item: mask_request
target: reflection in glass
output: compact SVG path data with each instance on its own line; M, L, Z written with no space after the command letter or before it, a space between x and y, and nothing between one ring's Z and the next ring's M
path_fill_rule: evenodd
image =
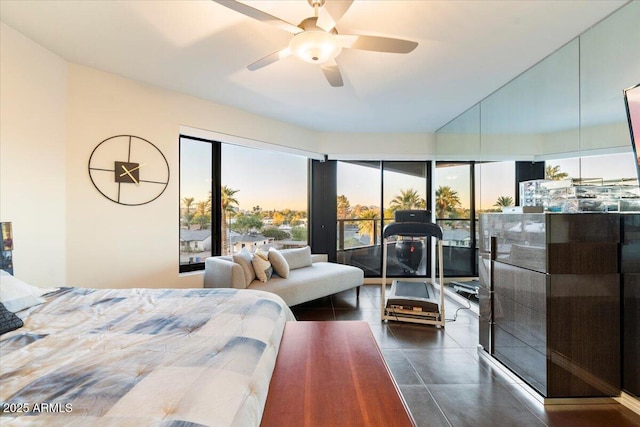
M505 161L503 162L489 162L476 164L476 180L475 178L476 190L475 196L476 204L476 215L485 212L499 212L503 206L513 206L517 204L515 197L515 161Z
M480 104L477 104L441 128L436 131L437 154L441 157L446 155L448 160L455 160L461 155L479 157L481 153L480 146Z
M629 137L626 114L622 94L622 90L638 83L640 67L640 55L637 48L640 44L640 2L632 2L580 36L580 92L581 126L581 151L615 147L629 147Z
M637 175L640 179L640 158L639 154L640 136L640 84L632 88L626 89L624 93L625 97L625 103L628 120L628 124L632 147L633 147L634 158L634 162L636 165L637 171Z
M552 159L546 161L547 179L556 179L561 176L564 179L572 179L576 181L582 181L600 185L633 184L636 179L636 168L632 151L630 152L605 155L592 156Z
M532 156L552 153L573 152L579 150L579 107L578 103L579 91L579 43L576 39L543 60L482 101L481 100L482 157L523 155Z

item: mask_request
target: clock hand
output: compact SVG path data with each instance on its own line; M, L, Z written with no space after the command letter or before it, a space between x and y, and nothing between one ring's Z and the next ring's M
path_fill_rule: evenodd
M127 168L123 165L121 165L122 168L125 172L119 176L124 176L125 174L129 176L138 187L139 185L139 183L130 172L136 169L137 168L133 168L131 171L126 169Z
M125 167L123 166L122 166L125 171L124 173L120 174L120 177L125 176L123 175L130 174L128 173L136 170L146 165L146 163L143 163L127 171Z

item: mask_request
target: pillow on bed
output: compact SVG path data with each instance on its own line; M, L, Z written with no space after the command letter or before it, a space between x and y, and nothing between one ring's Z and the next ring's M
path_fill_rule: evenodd
M289 275L290 269L288 264L282 253L275 248L271 247L268 252L268 259L271 264L275 273L279 276L286 279Z
M241 266L243 270L245 278L245 287L250 285L250 284L256 277L254 269L252 265L252 256L245 247L238 253L233 255L233 261Z
M272 265L268 259L268 253L263 251L258 250L254 254L252 261L252 264L257 278L262 282L267 282L271 278L273 271Z
M0 335L17 329L23 327L23 321L16 315L12 312L7 309L4 304L0 303Z
M306 267L312 265L311 250L309 246L301 248L288 250L282 253L288 264L290 270Z
M4 270L0 270L0 302L10 311L14 313L32 306L47 302L41 295L54 290L50 289L40 288L27 284Z

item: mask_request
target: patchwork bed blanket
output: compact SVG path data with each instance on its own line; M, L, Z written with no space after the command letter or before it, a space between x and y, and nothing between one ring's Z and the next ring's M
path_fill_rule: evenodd
M260 423L270 381L286 320L295 320L290 310L278 296L260 291L227 289L102 289L66 288L26 317L23 328L2 335L0 341L0 425L81 426L252 426Z

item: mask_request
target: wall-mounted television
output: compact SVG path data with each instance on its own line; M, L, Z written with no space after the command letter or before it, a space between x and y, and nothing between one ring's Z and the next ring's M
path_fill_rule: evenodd
M640 83L634 86L624 90L624 96L632 147L635 154L637 175L640 183L640 150L638 146L640 145Z

